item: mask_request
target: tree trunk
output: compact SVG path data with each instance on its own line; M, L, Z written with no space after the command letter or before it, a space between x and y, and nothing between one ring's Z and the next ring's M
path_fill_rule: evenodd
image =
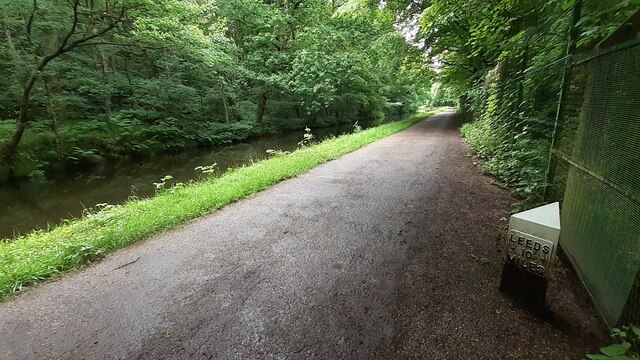
M9 28L7 24L7 18L5 15L5 33L7 40L8 46L10 50L13 60L17 60L17 52L14 44L13 41L12 35Z
M56 150L59 159L62 159L62 155L60 146L59 133L58 129L59 129L55 108L52 97L51 92L50 84L46 81L44 81L44 86L47 99L48 100L47 105L47 109L51 117L52 121L52 125L51 129L54 134L54 138Z
M63 48L59 48L57 51L42 58L24 85L20 103L19 113L16 130L10 142L7 144L2 152L2 160L9 169L9 177L11 178L15 176L15 164L18 145L19 145L29 120L30 97L32 90L39 75L44 69L50 61L68 51Z
M266 91L261 94L261 95L258 102L257 112L256 121L259 125L261 123L265 115L266 111L267 100L268 100Z
M223 102L225 114L225 121L228 125L229 121L229 112L228 105L226 100L226 96L225 98L223 94Z
M202 118L204 119L206 116L204 102L204 96L201 94L199 94L200 110Z
M5 147L2 153L2 160L8 168L8 175L10 179L15 178L15 165L18 146L26 129L26 127L29 117L30 95L37 78L37 74L42 70L46 64L43 60L39 66L37 71L32 74L25 84L21 98L19 114L16 130L9 143Z
M14 179L16 175L15 172L15 163L17 152L18 145L20 142L26 128L26 122L21 122L19 121L17 125L16 131L13 136L11 140L5 147L3 154L3 163L7 166L8 170L8 176L9 180Z
M8 168L8 175L10 179L15 177L15 165L18 146L20 143L29 120L30 96L35 83L39 75L52 60L87 42L104 35L113 29L124 18L127 8L123 5L117 17L108 25L100 30L73 41L69 41L76 32L79 19L78 14L79 0L75 0L72 5L73 7L73 21L70 29L65 36L56 50L42 58L25 83L20 102L20 107L16 130L10 141L5 147L2 152L2 161ZM34 11L37 9L34 5Z
M128 92L130 105L132 109L136 108L137 104L134 95L133 85L131 76L129 72L128 65L128 58L126 55L124 58L124 70L128 85Z
M111 129L112 100L110 91L108 89L104 94L104 109L107 121L108 128ZM109 56L102 51L100 53L102 61L102 70L103 82L107 88L110 84L109 73Z
M228 125L229 121L229 111L227 102L226 97L224 85L224 79L222 79L220 83L221 95L223 103L225 114L225 121Z

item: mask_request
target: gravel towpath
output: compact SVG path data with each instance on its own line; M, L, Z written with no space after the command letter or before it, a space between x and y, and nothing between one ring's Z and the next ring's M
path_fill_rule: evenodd
M329 163L183 227L116 252L100 262L55 281L34 288L12 300L0 304L0 359L304 359L375 359L578 359L601 344L600 328L572 273L563 265L558 266L548 296L554 316L552 321L542 321L529 314L497 290L500 273L498 243L504 231L500 225L514 199L504 190L497 187L475 167L457 130L459 124L450 110Z

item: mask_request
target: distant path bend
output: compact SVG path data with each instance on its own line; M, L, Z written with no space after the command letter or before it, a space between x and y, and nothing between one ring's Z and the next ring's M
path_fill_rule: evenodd
M511 198L481 175L466 155L468 150L458 135L456 117L450 110L294 178L183 227L116 252L99 263L32 289L15 299L0 304L0 359L149 359L362 358L474 359L519 356L529 359L551 349L554 356L573 349L566 335L535 327L523 332L521 323L527 320L496 292L497 266L486 266L472 259L481 254L496 262L495 245L498 219L506 215ZM510 349L510 344L518 344L519 350Z

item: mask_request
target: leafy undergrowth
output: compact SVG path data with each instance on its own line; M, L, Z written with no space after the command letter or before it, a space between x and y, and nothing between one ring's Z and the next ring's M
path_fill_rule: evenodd
M179 122L172 117L149 124L130 116L125 116L122 112L112 118L110 123L96 119L61 125L58 132L58 138L50 129L49 121L32 121L20 145L20 153L15 169L18 176L40 178L70 169L86 168L108 159L113 161L133 157L142 157L194 148L207 147L241 141L258 135L262 132L254 122L236 122L228 124L193 120L189 121L185 120ZM0 148L12 137L16 126L15 122L0 121ZM0 170L0 180L7 176Z
M481 119L463 125L461 132L467 142L475 153L485 161L483 165L485 171L497 179L500 183L509 188L518 196L530 203L542 202L544 189L546 185L545 173L547 165L549 146L549 142L545 140L532 139L525 136L507 136L505 132L495 128L487 121Z
M37 231L8 242L0 242L0 298L21 290L24 286L38 282L99 259L114 250L183 224L271 186L283 180L291 178L370 143L402 130L416 122L440 111L433 110L400 122L386 124L356 133L326 140L319 144L302 148L289 154L280 154L248 166L237 169L217 178L206 179L196 183L182 185L163 190L153 198L130 201L124 204L103 206L103 210L88 214L81 219L70 221L66 224L46 231Z
M587 359L598 360L632 360L640 358L640 327L632 326L630 327L624 325L621 329L613 327L611 337L617 342L608 346L600 348L600 354L588 354Z

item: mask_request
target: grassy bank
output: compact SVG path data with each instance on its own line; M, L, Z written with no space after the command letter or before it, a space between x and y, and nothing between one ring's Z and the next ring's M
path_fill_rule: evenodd
M360 132L327 140L319 144L300 149L290 154L276 156L249 166L240 168L221 177L208 179L195 183L173 187L163 191L151 199L133 200L122 205L108 206L97 212L47 231L38 231L11 241L0 243L0 298L21 290L24 286L44 280L96 260L114 250L183 224L195 218L205 215L271 186L283 180L294 177L316 166L339 157L370 143L402 130L416 122L438 112L433 110L403 121L383 125Z

